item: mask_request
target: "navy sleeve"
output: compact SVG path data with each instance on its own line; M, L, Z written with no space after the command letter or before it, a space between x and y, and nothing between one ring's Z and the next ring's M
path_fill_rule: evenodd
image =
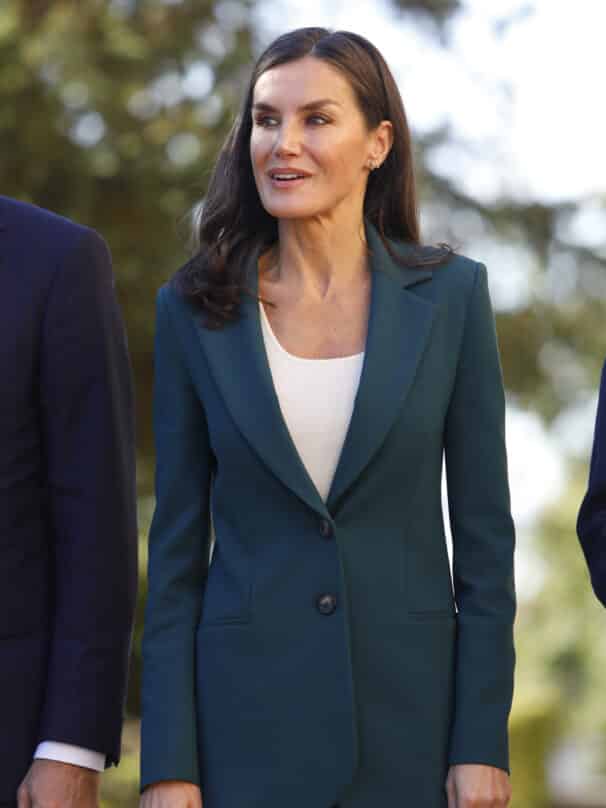
M104 241L94 231L84 230L56 271L46 307L41 348L40 381L41 418L47 475L48 511L53 553L51 631L47 686L38 739L66 742L106 754L108 765L118 762L132 624L136 594L137 552L133 394L125 331L115 295L110 256Z

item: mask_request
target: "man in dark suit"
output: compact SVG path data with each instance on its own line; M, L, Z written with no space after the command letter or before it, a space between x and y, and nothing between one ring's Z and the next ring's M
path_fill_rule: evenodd
M131 377L124 329L114 292L110 257L104 241L93 231L38 208L0 197L0 620L0 806L92 808L98 804L99 770L118 762L128 658L136 588L136 534L133 411Z
M605 606L606 604L606 363L602 373L588 488L579 512L577 524L577 531L588 565L595 594Z

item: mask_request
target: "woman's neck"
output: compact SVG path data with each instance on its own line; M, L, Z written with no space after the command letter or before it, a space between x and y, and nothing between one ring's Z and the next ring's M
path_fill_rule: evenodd
M368 274L367 246L362 217L353 222L328 222L324 219L296 220L279 220L279 243L268 268L266 276L267 281L285 283L301 295L322 300L336 295L361 281Z

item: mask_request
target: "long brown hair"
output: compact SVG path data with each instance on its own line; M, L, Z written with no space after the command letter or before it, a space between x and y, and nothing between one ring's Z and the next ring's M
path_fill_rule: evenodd
M340 71L349 81L369 130L376 128L383 119L391 121L393 128L393 145L386 159L378 169L370 173L364 203L364 215L376 228L385 246L395 260L404 265L429 265L441 263L451 250L447 246L426 251L421 248L411 135L398 87L382 55L367 39L354 33L311 27L293 30L275 39L260 56L253 70L241 108L217 160L196 225L197 253L178 271L175 280L180 291L204 311L206 328L218 328L238 318L242 293L247 293L245 273L251 254L259 254L278 241L277 220L266 211L261 202L254 179L249 149L252 126L251 112L255 85L261 75L274 67L309 56L325 61ZM420 248L401 255L394 252L387 239L403 241Z

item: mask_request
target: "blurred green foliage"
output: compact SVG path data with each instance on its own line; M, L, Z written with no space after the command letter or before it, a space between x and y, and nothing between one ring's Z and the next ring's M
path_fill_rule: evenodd
M533 688L526 686L522 693L518 692L510 723L511 765L513 798L510 808L547 808L551 805L544 762L554 746L560 727L560 708L555 691L545 688Z
M585 489L586 468L572 465L570 481L565 493L546 513L538 529L534 545L537 555L537 575L540 579L540 596L525 604L519 616L517 628L518 674L521 698L525 688L536 692L543 691L556 698L565 728L580 733L600 733L606 736L606 713L603 702L604 672L606 668L606 613L593 594L586 565L575 539L573 519Z
M0 7L0 186L2 193L36 203L96 228L107 238L114 257L119 295L125 313L137 388L141 550L141 583L134 641L123 764L104 776L104 807L137 805L137 771L141 625L145 593L145 536L153 505L151 494L153 457L150 417L155 290L186 257L190 210L203 198L207 177L235 111L257 44L251 16L253 0L5 0ZM506 384L512 402L538 412L548 424L596 390L604 346L603 326L606 291L606 258L603 251L571 239L568 226L576 211L574 204L502 198L490 203L480 202L432 170L431 155L452 136L446 128L416 139L423 206L441 226L437 237L462 247L479 239L504 248L516 246L528 257L531 292L526 300L497 316ZM518 623L518 687L512 720L512 762L517 808L541 808L547 804L544 760L561 732L606 729L602 698L606 654L604 614L591 593L585 566L574 535L574 519L586 481L586 467L572 466L569 493L545 517L534 542L542 570L536 598L522 606ZM461 6L460 0L399 0L396 4L408 19L432 30L443 45L448 45L448 20Z
M122 750L122 758L118 767L113 767L105 772L102 778L101 801L100 808L137 808L139 800L139 744L140 722L135 719L130 719L125 722L123 731Z

